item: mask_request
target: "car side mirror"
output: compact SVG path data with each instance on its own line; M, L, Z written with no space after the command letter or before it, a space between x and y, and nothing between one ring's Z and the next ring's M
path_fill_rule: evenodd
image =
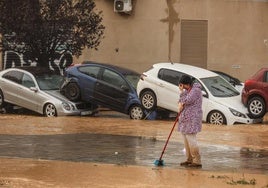
M30 90L36 92L39 90L35 87L30 87Z

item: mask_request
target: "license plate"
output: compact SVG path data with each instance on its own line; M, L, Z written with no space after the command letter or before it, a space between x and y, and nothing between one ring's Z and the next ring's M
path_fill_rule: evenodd
M90 111L85 111L81 112L82 117L84 115L90 115L94 112Z
M259 119L255 119L254 118L253 123L260 123L264 120L261 118L257 118Z

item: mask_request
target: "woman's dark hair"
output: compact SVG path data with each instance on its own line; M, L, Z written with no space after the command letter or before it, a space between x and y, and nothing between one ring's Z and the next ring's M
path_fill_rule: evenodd
M191 77L185 74L186 75L182 75L180 79L179 84L187 84L192 85L192 81L193 82Z

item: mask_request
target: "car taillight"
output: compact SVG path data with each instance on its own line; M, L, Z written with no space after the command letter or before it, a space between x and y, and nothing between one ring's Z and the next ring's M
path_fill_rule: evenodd
M144 81L144 78L148 76L144 74L143 73L140 77L140 79Z

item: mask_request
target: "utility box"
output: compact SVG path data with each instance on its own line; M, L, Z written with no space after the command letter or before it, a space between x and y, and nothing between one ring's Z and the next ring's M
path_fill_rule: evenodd
M129 13L132 11L132 0L114 0L114 12L118 12Z

